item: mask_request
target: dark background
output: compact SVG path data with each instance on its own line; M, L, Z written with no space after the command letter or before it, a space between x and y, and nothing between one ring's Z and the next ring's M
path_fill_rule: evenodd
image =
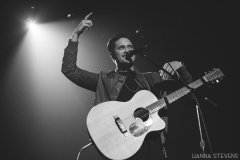
M38 140L38 134L33 134L37 126L30 125L32 107L26 107L27 102L21 104L19 94L15 93L14 84L20 79L15 79L8 83L12 88L6 87L6 80L11 62L16 53L17 47L26 33L22 20L30 14L40 18L40 22L45 23L58 20L69 21L66 15L71 12L73 19L79 21L90 11L94 12L90 19L92 19L95 27L100 29L104 43L116 32L106 32L115 27L117 31L123 31L135 37L138 45L147 44L151 47L147 53L155 62L161 65L168 61L176 60L183 61L195 79L200 78L204 73L214 68L221 68L226 77L219 84L201 88L197 92L211 143L213 152L218 153L239 153L239 114L238 93L239 63L237 58L239 53L239 5L233 1L209 1L163 2L139 1L91 1L87 2L70 0L66 1L16 1L10 0L1 5L1 20L0 75L1 99L0 103L2 112L1 139L2 148L0 157L6 159L44 160L57 159L75 159L80 148L88 142L86 128L84 120L90 108L93 94L88 91L76 88L91 96L85 105L86 110L76 110L75 118L70 122L62 123L60 128L53 128L51 133L45 132L45 139ZM173 105L169 112L170 125L169 130L169 156L175 159L182 157L186 159L191 159L193 153L201 153L199 146L199 133L197 123L195 107L192 101L186 98ZM157 68L139 56L136 66L143 71L157 71ZM83 153L83 159L98 159L94 149L91 148ZM219 105L215 107L202 99L207 96ZM205 135L206 151L210 152ZM49 122L50 127L58 122L57 118L54 123ZM54 135L56 135L54 143L50 144ZM74 102L75 107L83 102ZM69 128L68 123L75 124ZM30 8L35 5L35 9Z

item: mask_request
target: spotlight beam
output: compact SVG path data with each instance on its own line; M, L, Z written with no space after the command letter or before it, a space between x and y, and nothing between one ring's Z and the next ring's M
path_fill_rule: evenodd
M35 30L39 27L38 26L35 20L29 19L28 21L27 19L26 25L29 30Z

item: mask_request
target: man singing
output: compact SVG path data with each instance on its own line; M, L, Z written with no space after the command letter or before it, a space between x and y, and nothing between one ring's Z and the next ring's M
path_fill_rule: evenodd
M118 34L110 39L107 44L107 48L111 58L117 67L113 70L108 72L102 71L95 73L80 68L76 65L77 59L79 37L93 26L92 21L88 19L92 13L90 13L83 19L74 31L71 38L68 43L67 47L65 48L62 66L62 73L71 81L81 87L95 92L95 96L94 105L108 101L119 101L124 102L129 101L139 90L149 90L158 98L162 98L165 92L163 88L160 87L162 82L173 80L174 74L178 73L183 81L187 84L187 83L191 82L192 77L181 62L175 61L167 63L163 66L163 69L158 72L154 72L140 73L134 65L135 55L129 56L129 54L134 48L131 39L126 35L122 34ZM165 159L167 155L165 147L165 138L166 128L160 131L150 132L146 137L140 149L131 157L128 159L135 160L156 160ZM167 117L161 117L166 122L167 124ZM107 158L102 155L104 159Z

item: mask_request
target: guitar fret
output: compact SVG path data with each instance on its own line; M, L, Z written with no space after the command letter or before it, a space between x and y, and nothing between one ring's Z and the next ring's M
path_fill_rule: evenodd
M196 89L197 88L203 84L203 83L200 79L193 82L194 83L189 84L189 87Z
M172 92L171 94L170 94L167 96L166 97L169 103L170 103L170 99L174 99L174 96Z
M160 100L152 104L147 107L146 107L152 115L154 113L157 111L166 106L166 104L164 100L165 99L160 99Z
M175 91L176 92L170 93L170 94L166 96L166 98L169 104L170 103L171 103L184 96L190 92L190 90L186 87L182 87L182 88ZM147 107L146 107L149 111L152 114L156 112L167 105L164 99L163 98L158 101L152 104ZM191 88L195 89L202 85L203 84L202 80L199 79L195 81L188 85Z
M184 87L166 96L167 99L169 103L171 103L182 97L190 92L190 90L186 87ZM188 85L189 87L195 89L202 85L204 83L199 79L195 81Z

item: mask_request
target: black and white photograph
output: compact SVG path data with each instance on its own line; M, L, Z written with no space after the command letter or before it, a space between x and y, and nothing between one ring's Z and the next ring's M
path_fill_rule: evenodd
M238 101L239 97L239 30L240 8L237 1L160 1L120 0L116 1L50 0L9 0L1 3L0 48L0 87L1 129L1 150L0 159L6 160L164 160L240 160L239 138L240 106Z

